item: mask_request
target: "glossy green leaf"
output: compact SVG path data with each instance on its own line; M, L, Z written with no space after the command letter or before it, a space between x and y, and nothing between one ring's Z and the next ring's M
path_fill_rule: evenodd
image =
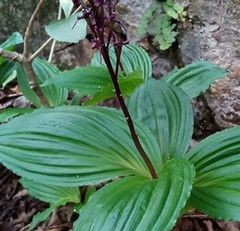
M60 87L64 87L69 89L72 90L77 90L79 93L87 95L91 95L96 93L100 91L105 86L112 83L110 75L108 71L105 67L91 67L87 66L89 67L78 67L74 69L70 70L67 70L63 72L59 72L55 77L50 80L46 81L42 86L49 86L53 84Z
M74 106L80 105L80 102L83 96L83 95L78 92L79 91L74 90L73 93L74 94L73 97L70 102L69 105L76 105Z
M53 78L55 76L60 72L57 67L43 59L36 58L33 62L33 68L35 73L37 77L38 82L40 85L44 83L46 81ZM67 100L68 95L68 91L64 87L60 87L53 85L45 87L42 87L42 90L50 106L54 107L63 105Z
M59 206L64 205L69 202L78 203L80 203L80 192L78 187L70 187L52 186L40 183L41 182L35 182L31 180L25 179L27 178L21 178L20 182L27 191L34 197L45 202L47 202L51 204L51 206L47 209L42 212L35 215L30 225L29 230L31 230L40 222L46 220L53 211Z
M44 60L37 58L33 61L33 68L37 78L39 85L43 84L46 81L52 78L58 74L59 72L58 68L52 64ZM56 85L52 85L50 86L42 87L42 90L50 106L54 107L57 106L63 105L67 100L68 95L68 91L62 87L54 86ZM41 104L36 94L31 88L29 84L27 74L22 65L18 63L18 80L19 86L24 95L37 107L41 107Z
M61 8L63 9L66 19L67 18L71 15L72 10L74 6L73 1L71 0L59 0Z
M125 120L121 112L115 109L95 107L80 107L66 106L53 109L42 109L36 110L32 113L13 119L9 123L0 125L0 161L8 168L22 177L43 183L57 186L76 186L94 184L120 176L124 176L134 174L151 178L149 171L135 147ZM161 165L161 160L156 140L147 128L140 123L136 123L136 129L143 146L146 152L154 165L157 173Z
M30 224L28 229L29 231L33 230L38 223L46 220L57 207L61 206L66 204L66 202L62 201L57 202L59 203L53 204L48 208L41 212L36 214L33 218L32 222Z
M51 23L44 27L48 35L52 38L58 41L73 43L77 43L81 40L85 39L86 35L86 28L87 24L85 20L84 19L80 20L77 19L77 17L82 15L82 13L80 12L70 17L65 19L52 21Z
M18 32L14 32L6 41L1 44L0 43L0 48L6 49L7 50L11 50L9 51L13 50L14 47L19 44L23 43L23 39L22 35Z
M85 206L81 210L81 215L74 225L74 231L114 231L170 231L173 227L178 217L180 212L185 205L190 194L194 177L194 168L190 163L184 159L176 159L168 162L164 167L158 179L156 180L151 180L141 177L135 176L116 181L104 187L93 195Z
M0 113L0 123L6 122L14 117L18 116L19 115L27 113L31 113L34 109L30 108L6 108L8 109L1 110Z
M123 96L130 96L135 89L141 85L144 81L142 78L142 73L141 69L139 69L131 73L125 77L120 76L118 80L121 91ZM113 85L114 84L110 83L109 84L105 86L100 90L102 91L95 94L94 94L92 98L86 102L85 101L85 105L91 105L99 102L116 96L115 90Z
M34 197L42 201L47 202L52 204L56 203L60 201L71 202L76 203L80 203L80 192L78 187L65 187L48 185L37 182L23 178L19 181L27 191Z
M130 44L128 45L123 47L122 51L121 58L122 65L126 74L130 74L131 73L135 70L140 68L143 72L142 76L144 80L148 80L147 79L152 77L152 65L151 60L149 56L144 49L139 46L135 44ZM100 58L100 53L96 52L91 62L91 65L94 66L105 65L103 58ZM116 57L115 52L113 46L110 50L110 58L113 65L114 67L116 64Z
M151 79L137 89L136 90L128 101L128 107L132 116L138 119L146 125L152 132L158 141L159 147L163 156L162 157L164 161L170 157L182 157L186 152L192 136L193 128L193 116L192 109L189 98L187 96L180 88L157 80Z
M194 164L196 171L196 181L193 190L190 202L192 205L208 214L217 218L236 220L240 220L240 215L239 211L240 205L240 127L235 127L215 134L207 138L195 146L186 157Z
M14 32L6 41L1 44L0 43L0 48L7 50L12 51L16 45L23 43L23 39L22 35L18 32ZM4 59L3 57L0 57L0 66L3 63Z
M161 81L166 82L168 82L172 84L182 88L187 94L191 99L197 96L202 92L203 92L209 88L211 83L212 83L216 80L225 76L229 73L228 72L227 70L222 68L215 64L207 61L198 61L186 66L186 67L179 69L176 68L171 72L162 78Z
M39 108L41 107L41 103L38 97L34 91L30 86L29 83L28 79L27 74L22 64L18 63L16 63L17 69L17 78L19 87L21 91L27 99L33 103L37 108Z
M0 66L0 86L6 85L6 82L8 79L16 69L16 67L15 62L8 60L4 60L2 64Z
M4 88L17 77L17 72L15 69L7 78L3 83L2 85L3 87Z

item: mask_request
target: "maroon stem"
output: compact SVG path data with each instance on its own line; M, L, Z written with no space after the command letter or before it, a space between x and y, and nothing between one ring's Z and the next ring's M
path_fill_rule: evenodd
M101 53L105 61L107 67L111 76L112 81L114 86L117 97L120 104L126 120L131 134L132 138L137 149L142 157L148 168L150 172L153 179L157 179L157 175L155 170L149 158L143 148L140 142L139 138L137 134L134 126L133 121L126 105L122 95L120 87L118 81L118 67L119 65L117 63L116 72L114 72L114 70L110 60L107 47L104 44L101 49ZM120 56L116 58L120 58Z

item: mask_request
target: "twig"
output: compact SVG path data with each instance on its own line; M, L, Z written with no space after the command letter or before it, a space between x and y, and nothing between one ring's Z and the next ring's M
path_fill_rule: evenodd
M31 55L29 59L31 62L46 48L53 40L54 39L50 38L43 44L42 45L38 50L34 52L35 53Z
M42 90L38 84L36 75L33 69L32 62L33 59L30 59L29 56L29 42L32 30L33 25L36 18L41 8L45 1L46 0L40 0L35 9L30 19L25 33L24 42L24 50L23 54L24 58L23 63L24 68L27 74L29 79L29 83L32 89L34 90L38 97L40 101L43 106L47 106L48 104L48 102L44 95Z
M51 47L49 56L48 61L49 62L53 61L52 60L52 59L54 52L56 43L56 39L55 41L54 39ZM58 19L59 21L61 19L61 15L62 11L61 4L59 4Z
M26 231L29 227L30 225L29 224L27 225L20 230L21 231Z
M11 52L0 48L0 56L1 56L5 58L22 63L24 67L29 79L29 83L39 98L43 106L47 106L49 104L48 103L37 81L37 78L35 74L32 66L32 62L42 51L45 47L49 45L53 40L54 39L50 38L36 51L29 57L29 42L34 22L41 8L45 1L46 0L40 0L37 5L30 19L25 33L24 42L24 49L23 54L20 54L16 52ZM76 9L72 15L76 14L76 13L82 9L82 7L81 6ZM54 50L54 45L52 50ZM50 60L52 59L50 55ZM61 16L59 12L60 18ZM60 12L61 8L59 11Z
M82 5L80 5L73 13L71 16L77 13L82 10Z
M40 101L43 106L48 106L48 102L42 90L37 81L37 78L35 73L33 69L32 63L29 60L25 59L26 61L23 62L23 65L25 70L27 74L29 79L29 83L31 87L31 89L33 89L38 97Z
M29 21L26 32L25 31L24 42L24 50L23 55L26 57L28 57L29 53L29 41L31 34L33 25L36 18L40 10L40 9L45 1L46 0L40 0L33 13Z
M184 217L182 218L196 219L212 219L208 217L210 216L205 215L185 215L181 217Z
M7 51L7 50L0 48L0 56L4 57L5 58L10 59L14 61L16 61L22 63L24 59L24 56L23 55L16 52Z
M220 26L220 30L222 30L223 29L227 14L231 0L228 0L227 4L226 2L226 7L224 8L226 8L224 13L223 13Z

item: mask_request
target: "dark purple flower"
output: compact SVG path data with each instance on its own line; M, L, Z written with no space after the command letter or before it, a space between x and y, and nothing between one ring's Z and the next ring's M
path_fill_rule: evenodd
M74 4L78 4L80 2L83 7L83 15L78 18L78 20L85 19L94 36L94 39L92 39L92 47L97 49L101 49L105 45L108 49L111 43L117 48L127 44L127 41L123 41L116 29L117 25L121 27L125 30L126 29L121 22L116 19L116 0L90 0L86 1L80 0L73 0Z
M104 0L93 0L94 5L95 7L99 7L99 6L104 4Z

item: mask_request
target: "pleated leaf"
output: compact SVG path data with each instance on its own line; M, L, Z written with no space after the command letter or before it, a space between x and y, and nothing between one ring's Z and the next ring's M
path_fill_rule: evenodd
M6 122L14 117L15 117L22 114L29 113L35 110L31 108L6 108L8 109L1 110L0 113L0 123Z
M42 59L36 58L33 62L33 66L35 74L36 74L38 82L41 86L46 80L52 79L55 75L59 73L59 69L55 66L47 61ZM64 87L60 87L52 85L51 86L43 87L42 88L44 94L47 99L50 106L54 107L63 105L66 101L68 96L68 92Z
M206 61L198 61L186 66L186 67L179 69L177 68L162 78L161 81L166 82L168 82L172 84L182 88L185 92L191 99L197 96L202 92L206 91L214 81L227 75L229 72L225 69L213 63Z
M207 138L194 147L186 157L195 165L196 171L196 181L193 190L190 202L193 206L216 218L240 220L240 214L239 210L240 206L240 127L235 127L215 134Z
M118 78L118 82L123 96L130 96L134 90L142 84L143 84L144 81L141 76L142 76L142 72L141 69L138 69L129 74L125 77L121 76ZM116 93L112 82L102 88L100 92L95 93L91 99L85 102L85 105L92 105L99 102L116 96Z
M51 205L50 207L41 212L36 214L33 218L30 224L28 229L29 231L33 230L38 223L46 220L54 211L57 207L65 205L67 203L64 201L60 201L56 203Z
M39 222L44 221L48 218L51 213L58 207L70 202L76 203L80 203L80 194L79 187L70 187L52 186L44 184L23 178L19 181L27 191L34 197L45 202L51 203L50 207L34 216L32 221L29 227L29 230L32 230Z
M15 70L16 73L16 67L15 62L8 60L4 60L0 66L0 86L5 87L7 83L9 83L8 79L9 79ZM14 79L16 76L15 74Z
M0 125L0 161L8 168L22 177L43 183L58 186L76 186L94 184L120 176L124 176L134 174L151 178L149 171L135 147L124 118L121 112L115 109L94 107L82 107L66 106L53 109L40 109L12 120L9 123ZM140 123L136 123L136 128L143 146L157 171L158 171L161 165L160 155L156 141L148 129Z
M45 60L44 60L37 58L33 61L33 68L37 78L39 85L43 84L46 81L53 78L55 75L59 73L59 71L57 67L50 63ZM68 92L64 87L60 87L53 85L50 86L42 87L42 90L50 106L53 107L59 106L63 105L66 101L68 96ZM18 63L18 80L19 86L24 95L37 107L41 107L40 101L39 100L36 94L31 88L29 84L27 74L22 65Z
M23 178L19 181L23 186L32 196L42 201L47 202L52 204L56 203L60 201L64 201L65 203L69 202L80 203L80 192L78 187L67 187L55 186L44 184Z
M18 32L14 32L8 39L1 44L0 43L0 48L6 49L10 51L12 51L15 46L19 44L23 43L23 39L22 35Z
M123 46L121 57L121 62L123 67L126 74L129 74L135 70L141 68L142 72L143 70L142 76L144 80L146 80L152 77L152 65L151 60L149 56L145 50L139 46L135 44L130 44L126 46ZM105 65L103 58L101 57L99 52L96 52L91 62L91 65L94 66ZM115 68L116 62L116 57L115 52L113 46L110 50L110 58L113 65Z
M27 99L33 103L35 107L39 108L41 107L41 103L38 97L34 91L35 90L31 89L27 75L27 74L24 68L21 63L16 63L17 69L17 79L19 87L21 91Z
M105 67L78 67L76 68L71 70L67 70L63 72L60 72L54 76L54 78L48 80L41 86L49 86L53 84L60 87L65 87L71 90L77 90L79 93L87 95L91 95L101 91L103 87L107 85L112 83L110 75L108 71Z
M10 51L12 51L16 45L23 43L23 39L22 35L18 32L14 32L8 39L1 44L0 43L0 48ZM4 59L3 57L0 57L0 66L3 63Z
M136 90L128 101L128 107L132 116L138 119L146 125L152 132L158 141L159 147L163 156L164 161L169 157L182 157L186 152L192 136L193 128L193 117L192 108L188 96L179 88L158 80L151 79L137 89Z
M167 231L171 230L175 223L190 194L195 173L192 164L184 159L176 159L168 162L164 167L158 179L156 180L150 180L142 177L134 176L119 180L104 187L93 195L85 206L81 209L79 218L74 225L74 231L146 231Z

